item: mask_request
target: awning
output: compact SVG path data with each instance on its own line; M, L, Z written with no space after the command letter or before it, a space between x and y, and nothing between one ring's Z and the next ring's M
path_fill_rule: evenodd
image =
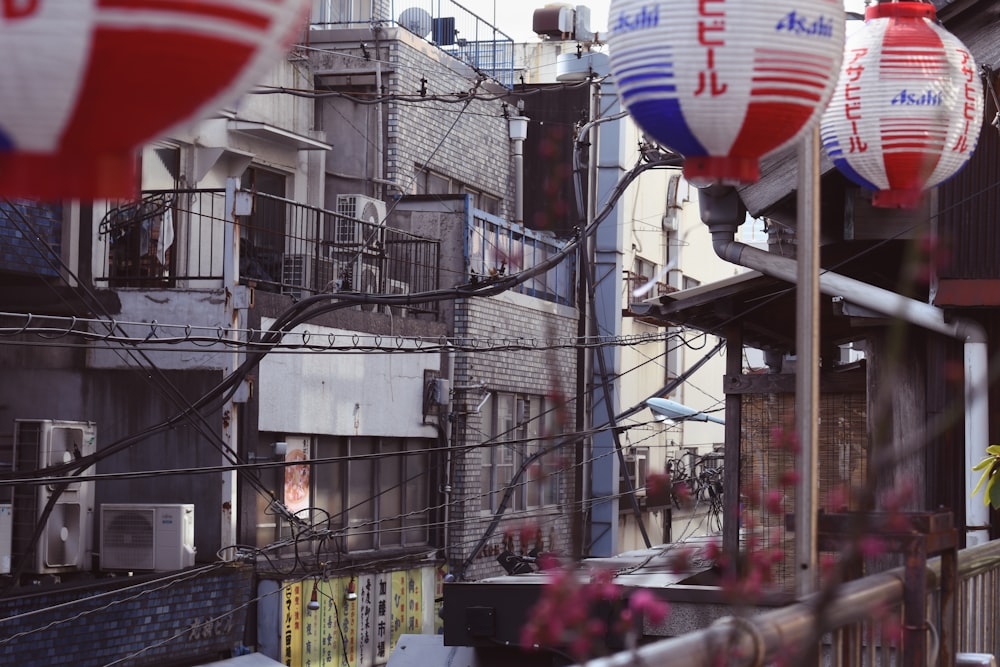
M726 279L693 288L670 293L630 306L632 312L647 311L642 314L644 321L658 321L663 326L684 326L727 338L729 325L741 324L744 343L751 347L786 352L793 352L795 344L795 285L753 271L749 271ZM859 338L863 335L854 325L864 324L853 318L835 314L831 297L820 296L821 324L821 344L832 345Z
M274 660L261 653L254 653L213 662L203 664L198 667L283 667L283 663Z
M332 150L332 145L323 141L298 133L261 122L241 120L228 120L227 125L228 130L264 139L300 150L322 150L327 151Z

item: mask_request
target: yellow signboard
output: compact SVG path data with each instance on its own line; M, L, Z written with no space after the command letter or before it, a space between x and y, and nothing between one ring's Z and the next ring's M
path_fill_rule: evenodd
M282 644L282 663L288 667L300 667L301 663L302 631L302 585L300 581L287 584L284 588L284 596L282 608L283 639Z

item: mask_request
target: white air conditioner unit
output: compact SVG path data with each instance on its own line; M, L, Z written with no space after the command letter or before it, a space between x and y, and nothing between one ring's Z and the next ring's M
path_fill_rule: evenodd
M314 292L334 291L338 276L336 274L336 264L333 260L308 254L285 254L282 260L282 293L291 295L300 298Z
M152 571L169 571L180 570L194 565L196 550L194 544L194 504L102 504L101 508L100 553L101 570Z
M336 197L337 214L356 220L360 220L367 223L379 225L384 225L387 213L386 202L360 194L343 194Z
M92 550L92 528L94 481L78 481L67 485L55 502L36 543L34 535L38 521L57 486L53 484L43 485L18 485L14 491L12 512L11 551L15 558L28 553L28 561L20 565L26 573L45 574L90 569L89 557ZM41 469L68 463L96 453L96 425L91 422L44 419L17 419L14 424L13 471L20 473L33 473ZM91 465L80 473L85 476L94 472Z

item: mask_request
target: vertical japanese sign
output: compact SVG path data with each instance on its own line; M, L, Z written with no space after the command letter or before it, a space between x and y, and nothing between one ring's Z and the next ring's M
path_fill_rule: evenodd
M345 642L346 654L346 662L341 658L341 667L357 667L358 609L357 599L346 600L346 594L352 578L348 577L340 580L341 587L345 594L341 599L341 605L342 641ZM356 582L355 584L355 593L357 593Z
M322 659L321 665L340 665L342 660L342 650L337 610L339 605L337 601L342 594L338 580L326 580L320 582L320 602L321 608L320 631L320 647Z
M302 629L302 586L301 582L285 584L282 612L283 633L282 652L282 662L288 667L299 667L301 663Z
M438 612L443 602L443 588L444 578L448 571L447 565L434 569L434 608L433 613L435 634L443 634L444 621Z
M422 599L422 569L413 569L406 571L407 587L407 596L406 619L404 630L404 634L416 634L421 632L423 608Z
M375 629L374 598L374 577L370 575L358 576L357 582L358 634L358 667L370 667L375 664Z
M391 622L390 605L391 601L389 588L390 584L389 574L379 573L374 576L374 588L375 616L374 620L375 630L374 638L375 642L375 660L379 663L384 663L388 660Z
M321 638L322 596L318 588L318 579L308 579L301 582L301 588L302 642L302 654L301 663L302 667L318 667L322 665ZM317 600L320 604L320 609L310 610L309 606L314 588L316 586Z
M356 597L354 600L345 600L344 605L344 615L347 619L347 625L344 629L344 638L347 642L347 667L357 667L358 661L358 601ZM343 579L344 591L350 585L352 578ZM354 583L354 592L357 596L358 589L358 585L356 581Z
M394 650L399 637L405 631L407 615L407 571L395 571L390 574L391 583L390 588L390 608L391 620L388 653Z

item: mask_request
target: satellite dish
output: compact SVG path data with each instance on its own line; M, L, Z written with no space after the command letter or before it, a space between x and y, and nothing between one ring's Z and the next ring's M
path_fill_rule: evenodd
M399 25L422 38L426 38L432 29L432 19L430 14L424 9L417 7L410 7L401 12L398 19Z

